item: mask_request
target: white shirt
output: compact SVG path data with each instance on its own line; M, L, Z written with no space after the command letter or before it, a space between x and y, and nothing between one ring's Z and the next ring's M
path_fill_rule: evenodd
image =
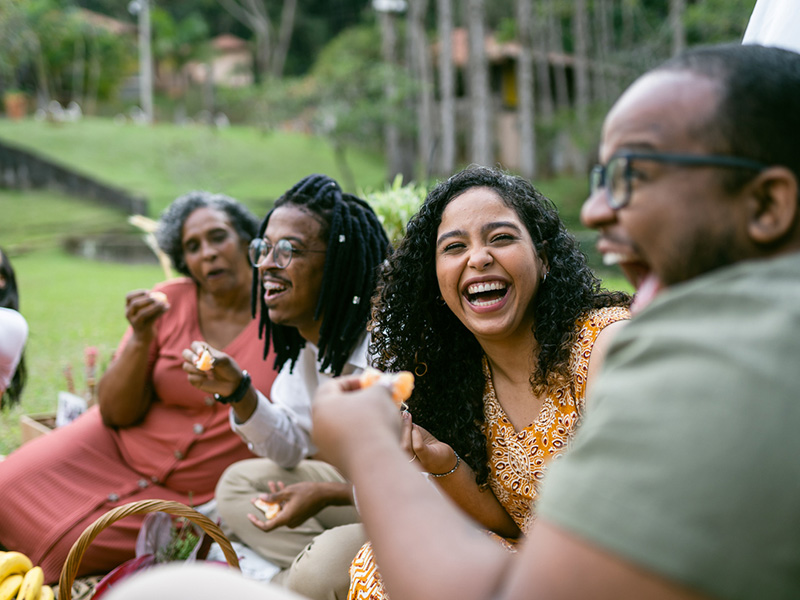
M28 325L24 317L15 310L7 308L0 308L0 394L6 390L16 371L28 336Z
M307 341L305 347L301 349L293 371L289 371L289 361L284 365L275 380L270 393L271 401L258 391L258 404L254 412L245 423L237 423L234 411L230 410L230 421L233 431L240 435L254 454L272 459L283 468L293 468L303 459L315 454L317 450L311 440L311 406L314 395L318 387L332 378L330 374L318 372L318 348ZM365 335L350 356L342 371L342 375L361 373L368 364L368 350L369 336Z
M759 44L767 46L775 46L800 53L800 2L796 0L757 0L743 38L743 44Z

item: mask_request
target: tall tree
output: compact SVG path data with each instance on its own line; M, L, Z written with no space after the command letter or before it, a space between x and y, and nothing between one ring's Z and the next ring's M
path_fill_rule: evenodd
M282 76L286 58L293 30L297 4L297 0L283 0L279 30L276 37L269 12L263 0L219 0L220 4L237 20L251 30L255 38L256 50L256 73L260 76L271 75L276 78Z
M519 167L521 174L528 178L533 178L536 170L536 155L534 117L534 104L533 93L534 89L532 29L533 25L532 12L532 6L530 0L516 0L516 17L520 47L520 51L517 63L517 77L518 115L520 131L520 162Z
M596 83L595 90L595 98L604 103L609 103L613 94L612 89L613 85L610 79L610 62L612 51L613 24L610 4L612 0L595 0L593 22L597 31L594 36L596 52L594 53L596 57L594 73Z
M471 153L471 162L483 165L491 165L493 158L492 148L491 103L488 74L488 64L485 47L485 27L484 0L467 0L467 15L469 46L469 55L468 74L471 115L471 132L472 136Z
M684 50L686 46L686 36L683 21L684 14L686 5L685 0L670 0L669 11L669 21L672 34L672 55L678 54Z
M562 26L562 11L566 8L562 6L563 0L544 0L544 5L547 16L548 32L547 38L548 46L558 57L558 61L554 66L554 74L556 98L556 105L559 110L569 109L570 103L566 67L563 59L565 54Z
M533 16L532 29L532 43L535 51L536 77L536 83L535 88L537 92L535 103L542 121L546 123L551 123L554 115L554 109L552 95L552 79L550 75L550 70L548 32L548 18L547 7L548 2L537 4L537 10Z
M437 0L437 22L439 42L439 54L438 58L439 78L441 148L439 168L439 173L446 175L452 173L455 168L456 157L455 84L455 73L452 48L453 22L452 0Z
M413 77L417 84L416 95L417 135L417 159L424 167L427 179L431 175L434 144L433 107L434 103L433 92L433 82L429 43L425 30L424 18L428 8L428 0L409 0L408 27L408 46L411 53Z
M575 105L578 122L582 125L586 124L588 120L588 109L591 95L590 86L588 62L589 34L587 8L587 0L574 0L572 20L572 27L574 47L575 91Z

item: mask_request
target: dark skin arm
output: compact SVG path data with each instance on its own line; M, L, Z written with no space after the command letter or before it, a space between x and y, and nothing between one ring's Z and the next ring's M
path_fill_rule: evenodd
M168 304L159 299L151 297L148 290L137 290L127 294L125 315L131 326L133 333L125 346L103 375L98 384L98 404L104 423L111 427L129 427L140 422L148 410L153 400L149 373L147 367L149 351L155 336L154 326L157 319L168 310Z
M489 539L446 498L436 493L421 477L400 446L402 423L387 390L377 386L361 391L356 378L341 378L323 385L317 393L313 407L315 442L355 486L360 512L381 569L381 574L392 600L415 600L419 598L435 598L445 600L509 600L523 598L555 600L603 599L640 600L698 600L702 596L646 571L551 524L538 520L518 554L510 554ZM346 434L355 430L360 433L356 436Z

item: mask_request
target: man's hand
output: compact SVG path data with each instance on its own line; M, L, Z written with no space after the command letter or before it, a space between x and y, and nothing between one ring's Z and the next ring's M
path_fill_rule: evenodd
M255 526L264 531L270 531L278 527L283 526L294 528L299 526L328 506L339 506L352 504L352 487L345 483L323 482L302 482L286 486L281 482L269 481L270 494L261 494L258 498L266 502L275 503L281 506L280 510L274 518L266 520L260 510L258 516L248 513L248 517ZM253 499L254 505L257 499Z
M313 425L312 430L312 437L320 452L330 462L336 466L346 475L348 459L355 453L367 447L370 439L381 439L394 438L399 441L402 427L402 420L399 412L391 397L391 393L384 386L374 386L361 390L357 376L338 377L322 385L316 392L312 406Z
M217 393L223 396L228 396L234 391L241 381L243 376L241 369L234 359L222 351L214 349L204 342L194 341L189 348L183 350L182 355L184 362L182 368L188 375L188 380L192 385L205 392L211 394ZM212 367L208 370L202 370L197 367L197 361L204 350L208 350L213 360Z

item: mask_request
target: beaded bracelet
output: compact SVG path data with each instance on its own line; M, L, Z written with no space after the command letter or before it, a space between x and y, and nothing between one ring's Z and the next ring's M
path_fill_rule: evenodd
M434 474L436 473L429 473L430 477L439 478L447 476L453 473L457 470L461 462L461 458L454 449L454 454L456 458L456 462L454 467L450 470L444 473Z

